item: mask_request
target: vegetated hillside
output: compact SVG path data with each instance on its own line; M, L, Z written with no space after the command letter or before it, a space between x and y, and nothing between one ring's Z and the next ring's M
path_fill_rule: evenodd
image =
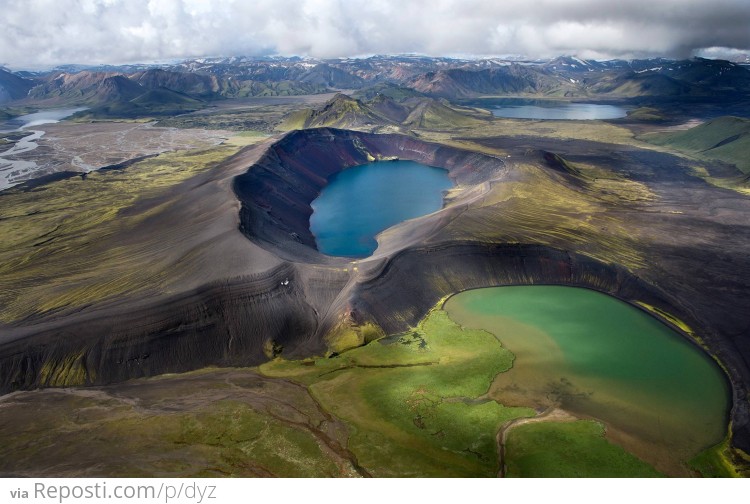
M339 93L321 107L316 109L309 108L291 113L279 125L278 129L300 129L322 127L331 127L353 129L375 129L388 126L399 127L438 129L477 125L477 123L490 117L473 109L453 106L449 102L426 97L414 97L399 101L384 95L377 95L370 100L364 101Z
M699 58L689 60L673 61L661 59L633 62L627 70L620 72L606 72L600 75L593 74L585 79L584 83L592 94L609 94L626 97L650 96L673 97L707 97L745 95L750 94L750 70L741 65L721 60L710 60Z
M84 71L74 74L63 73L49 78L44 82L32 88L28 94L30 100L46 101L55 103L66 104L96 105L111 102L129 101L144 93L145 89L137 83L120 74L97 72Z
M330 91L327 87L311 83L306 83L288 80L278 81L280 82L266 81L244 80L246 81L233 81L227 93L227 97L234 98L253 96L291 96L326 93Z
M29 90L33 87L34 83L33 81L20 77L0 67L0 103L4 103L10 101L20 99L26 96Z
M720 160L734 165L745 174L750 174L750 123L750 119L726 116L711 121L684 131L647 136L643 138L652 143L671 147L684 152L707 158Z
M366 101L369 108L379 115L387 118L397 123L401 123L407 119L411 111L409 107L401 103L397 100L383 94L378 94Z
M13 73L0 69L0 102L17 102L21 106L44 107L66 105L86 105L116 117L123 111L131 118L137 109L123 105L149 91L165 89L202 101L253 96L285 96L324 93L336 89L356 89L355 98L367 103L380 94L401 103L408 98L428 96L452 100L485 96L511 96L623 98L664 98L672 100L738 100L750 97L750 70L745 66L727 61L696 58L678 61L664 59L592 61L566 56L547 61L512 61L497 59L470 60L408 56L377 56L372 58L319 60L296 58L209 58L158 67L140 65L108 66L86 69L76 65L62 67L45 74ZM374 109L378 116L383 112L388 119L400 122L406 117L389 103L383 103L384 110ZM141 106L140 112L150 114L149 107Z
M654 97L659 96L663 97L690 96L699 94L700 88L688 82L681 81L659 73L647 74L641 74L634 72L627 72L622 74L605 76L599 79L590 86L589 91L593 94L605 94L623 97L638 97L645 96Z
M413 105L413 109L402 123L403 125L414 128L437 129L446 129L456 127L476 126L480 121L491 119L491 115L486 116L479 114L476 110L468 108L454 106L445 100L441 99L437 100L429 98L418 98L407 100L404 104Z
M120 101L107 102L102 105L96 106L76 114L76 118L105 118L112 117L131 118L151 116L163 116L194 111L203 107L205 102L165 88L158 88L144 93L129 101L120 100Z
M285 118L280 127L284 129L301 129L327 126L339 128L345 128L379 126L395 123L385 116L376 113L362 102L338 92L333 98L317 109L305 109L294 112Z
M750 91L750 70L742 65L722 60L713 60L701 58L695 58L691 60L680 61L668 66L662 70L665 74L685 82L689 82L699 86L717 91Z
M480 70L453 69L427 73L408 82L409 87L426 94L447 97L455 97L462 98L483 95L549 94L562 95L575 89L573 83L564 78L535 67L514 64L509 66Z
M222 88L221 84L218 78L214 76L193 73L183 72L168 71L160 69L151 69L128 76L146 89L152 90L164 88L177 92L197 97L204 97L208 98L218 96Z
M407 87L391 82L381 82L370 86L360 89L351 94L355 98L365 101L371 100L378 96L382 96L390 98L397 101L401 101L409 98L426 96L425 95L411 88Z
M73 74L62 73L33 88L29 94L30 100L51 102L57 104L77 104L106 106L114 102L127 102L151 90L165 89L201 100L253 96L310 94L325 92L327 88L314 83L285 81L264 83L250 80L235 80L208 75L186 72L169 71L160 69L151 69L129 75L110 73L83 71Z

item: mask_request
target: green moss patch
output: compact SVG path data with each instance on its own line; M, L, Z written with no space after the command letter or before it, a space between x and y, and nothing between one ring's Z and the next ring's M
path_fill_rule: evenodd
M495 435L501 425L512 418L534 416L534 411L528 408L507 408L495 402L478 399L487 389L496 375L510 368L514 355L501 346L494 336L484 331L464 330L450 320L443 310L435 310L413 331L379 340L332 358L303 362L277 361L261 366L261 372L270 376L285 376L309 384L311 393L325 409L345 421L352 428L348 448L355 453L360 463L375 476L494 476L499 468Z
M594 421L575 421L562 423L552 422L541 422L517 426L509 432L506 445L507 465L507 476L512 477L658 477L662 475L649 465L604 438L604 425Z

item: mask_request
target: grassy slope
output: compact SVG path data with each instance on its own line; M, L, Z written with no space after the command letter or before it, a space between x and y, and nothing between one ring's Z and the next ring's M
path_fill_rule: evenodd
M47 390L2 398L3 413L0 417L0 472L29 476L108 476L133 477L156 476L184 477L251 476L324 477L350 475L354 472L345 461L332 456L316 428L327 420L304 390L278 380L271 383L255 379L252 371L213 370L134 381L122 388L107 392L100 390ZM329 431L329 436L346 439Z
M260 367L262 378L251 369L208 369L185 374L143 379L99 389L48 390L11 395L0 399L4 414L0 418L0 473L34 476L151 476L169 477L226 476L352 476L366 472L374 476L495 476L498 469L496 433L507 421L536 415L530 408L509 408L492 401L475 400L485 392L496 375L509 369L514 356L486 331L460 329L443 310L433 310L414 331L378 340L335 357L294 361L275 360ZM508 476L658 476L653 469L603 438L603 426L590 420L569 423L541 422L513 427L506 441Z
M595 421L575 421L565 423L549 422L537 423L518 426L510 431L507 442L508 477L657 477L661 475L649 465L604 439L604 427Z
M377 104L373 102L362 102L343 95L338 95L321 108L310 108L293 112L284 118L276 129L287 130L320 127L329 127L371 130L373 127L396 126L398 121L377 110ZM480 127L486 124L489 117L473 109L455 107L440 101L427 98L413 98L399 104L409 110L407 117L398 125L410 128L422 128L441 130L471 127Z
M347 352L335 358L301 362L275 361L261 366L261 372L270 376L287 377L308 384L311 391L324 408L348 423L353 428L348 446L375 476L493 476L497 470L496 433L500 425L510 419L533 415L534 411L526 408L506 408L494 402L473 403L469 400L486 392L494 376L510 367L513 357L492 335L483 331L463 330L450 320L444 311L433 311L414 332L390 338L390 344L376 342Z
M168 153L133 165L124 170L93 172L83 181L78 177L39 187L29 192L11 189L0 196L0 277L7 288L0 289L0 321L7 322L69 306L77 306L153 286L160 279L159 265L153 262L143 263L135 249L99 247L107 243L106 237L125 232L165 210L166 206L146 209L139 213L125 212L138 201L157 196L177 184L217 164L239 150L237 145L226 145L206 150ZM17 284L23 289L12 289Z
M745 174L750 174L750 158L747 154L750 150L750 120L742 118L728 116L719 118L687 130L674 133L662 133L643 136L645 140L658 145L670 147L683 152L707 159L715 159L733 164Z
M460 109L449 106L444 103L437 101L428 101L417 106L409 115L404 122L406 126L439 130L452 129L470 127L477 127L485 124L491 118L483 116L471 109Z
M251 475L314 476L355 475L352 453L364 469L374 476L494 476L498 465L495 436L501 424L513 418L534 416L533 409L504 407L493 401L472 403L468 400L485 392L496 374L510 368L513 357L489 332L461 330L443 311L435 311L413 332L388 338L388 345L376 341L335 358L299 361L275 361L262 366L263 373L274 378L261 378L251 370L212 369L134 381L101 389L48 390L5 396L0 403L6 413L0 417L0 473L35 475L183 476ZM302 388L283 377L309 384Z
M80 120L115 118L139 118L161 116L168 116L197 110L204 107L205 103L183 94L165 89L158 89L149 91L129 101L123 101L113 102L91 108L80 112L75 115L75 119Z
M729 446L729 440L724 441L704 451L690 461L690 465L701 473L703 477L723 478L744 477L750 476L746 469L746 461L737 461L739 464L733 460L737 455L733 454Z

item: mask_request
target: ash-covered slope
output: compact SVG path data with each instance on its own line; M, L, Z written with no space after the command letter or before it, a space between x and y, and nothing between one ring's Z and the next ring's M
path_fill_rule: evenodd
M529 139L502 137L482 140L499 145L513 157L503 159L400 135L380 135L324 128L291 132L265 148L248 151L227 164L186 183L180 205L170 209L169 219L147 219L138 230L144 236L161 236L166 225L197 233L196 240L163 243L155 258L169 250L179 267L187 257L200 255L200 285L172 284L171 291L84 307L5 329L0 346L0 392L43 386L102 384L130 378L218 365L255 365L277 353L292 358L326 352L328 334L344 323L357 327L372 323L392 333L409 329L445 295L474 287L536 283L575 285L599 290L646 309L702 345L724 365L733 385L732 443L750 452L750 406L747 395L750 378L750 341L746 308L750 293L750 261L746 252L750 229L745 220L750 204L742 195L712 187L686 173L679 157L587 141L584 148L569 141L533 139L544 150L528 148ZM327 257L316 251L308 227L310 204L331 175L350 166L395 157L446 168L458 187L441 211L400 224L381 234L375 255L352 264L349 258ZM603 198L596 181L576 169L606 155L612 168L628 174L628 181L657 195L624 200ZM230 257L235 267L225 274L205 265L224 264ZM705 241L696 240L696 228Z

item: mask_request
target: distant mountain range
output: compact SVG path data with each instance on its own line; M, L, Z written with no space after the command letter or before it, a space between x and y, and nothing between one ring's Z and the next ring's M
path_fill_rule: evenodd
M386 84L435 98L462 99L486 96L534 96L612 99L654 97L675 97L744 99L750 96L750 67L741 63L697 58L677 61L664 59L593 61L570 57L563 57L542 61L513 61L498 59L473 60L411 56L374 56L369 58L324 60L293 58L206 58L159 66L134 65L86 68L78 66L67 66L40 73L0 71L0 105L39 106L86 105L97 113L131 116L152 113L170 113L198 108L213 100L254 96L273 96L315 94L337 90L363 90Z

